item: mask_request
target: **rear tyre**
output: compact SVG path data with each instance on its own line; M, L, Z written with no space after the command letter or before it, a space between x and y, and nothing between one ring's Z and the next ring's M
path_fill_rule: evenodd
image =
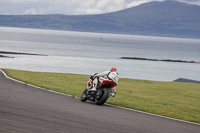
M95 99L95 103L98 105L103 105L109 97L109 90L105 88L103 89L98 91L97 94L96 98Z
M83 92L80 99L83 103L84 102L87 100L87 92L86 94L87 90L87 87Z

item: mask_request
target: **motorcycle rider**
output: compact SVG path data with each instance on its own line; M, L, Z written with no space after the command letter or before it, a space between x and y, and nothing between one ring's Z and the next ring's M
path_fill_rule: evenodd
M98 87L98 85L104 81L105 80L111 80L117 85L119 77L118 76L117 69L113 67L109 72L109 70L101 73L97 73L92 76L91 77L92 81L93 79L93 88L92 88L88 91L97 91ZM110 96L113 96L113 98L116 94L116 87L114 87L110 89ZM104 78L104 76L107 76L107 78Z

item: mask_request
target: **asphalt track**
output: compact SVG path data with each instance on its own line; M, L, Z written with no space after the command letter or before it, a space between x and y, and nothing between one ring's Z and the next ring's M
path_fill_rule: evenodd
M0 72L0 133L68 133L200 133L200 125L169 119L129 110L119 108L108 105L98 106L90 102L83 103L77 98L72 97L51 92L40 89L8 79Z

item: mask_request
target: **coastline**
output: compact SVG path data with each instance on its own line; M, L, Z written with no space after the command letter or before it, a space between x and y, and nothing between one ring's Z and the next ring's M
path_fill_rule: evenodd
M200 40L154 37L143 36L100 34L86 33L78 32L60 31L46 30L28 29L0 28L2 33L1 40L1 47L0 51L5 51L42 54L50 55L48 56L17 55L11 54L1 54L4 56L11 56L15 58L0 57L2 68L7 68L38 71L47 72L81 73L84 74L91 74L97 72L104 71L114 66L118 68L120 76L124 78L141 79L160 81L172 81L179 78L184 78L198 80L200 81L200 78L198 73L199 69L199 64L187 63L178 63L154 61L136 60L122 60L118 58L125 56L130 57L142 57L160 59L169 59L194 60L200 62L197 55L199 55L198 51L200 42ZM111 46L115 51L111 52L107 52ZM164 49L157 49L160 51L154 51L157 47L161 48L164 47ZM162 53L166 51L166 55ZM89 46L92 49L88 49Z
M122 57L119 59L126 59L137 60L141 60L154 61L160 61L169 62L173 62L186 63L199 63L200 65L200 62L196 62L192 60L190 61L179 60L165 59L151 59L147 58L133 57Z
M9 54L14 55L29 55L42 56L47 56L49 55L40 54L26 53L16 52L4 51L0 51L0 57L5 58L14 58L16 57L9 56L5 56L6 53L6 55L8 54L11 55Z
M0 58L13 58L15 57L8 56L0 55Z

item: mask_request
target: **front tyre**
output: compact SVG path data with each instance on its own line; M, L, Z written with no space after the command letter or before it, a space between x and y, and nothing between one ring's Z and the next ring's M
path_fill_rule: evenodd
M87 87L83 92L80 99L83 103L84 102L87 100Z
M103 105L109 97L109 90L106 88L105 88L101 90L98 90L97 95L96 93L95 103L98 105Z

